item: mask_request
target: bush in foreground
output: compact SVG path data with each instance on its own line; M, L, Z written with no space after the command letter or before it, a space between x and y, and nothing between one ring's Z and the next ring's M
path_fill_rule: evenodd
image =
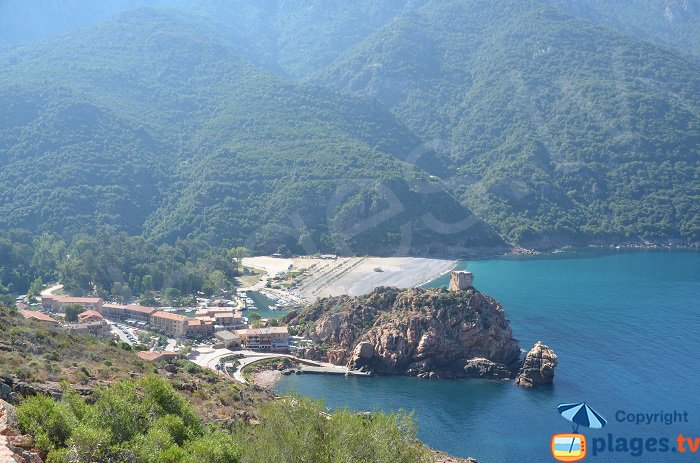
M376 414L366 418L345 410L328 415L322 403L306 398L288 397L265 404L260 410L260 425L242 427L233 433L205 425L187 401L164 380L156 376L147 376L137 381L123 381L98 391L94 404L88 404L74 392L68 391L60 402L44 396L30 397L17 407L20 428L34 437L38 448L48 453L47 463L117 462L144 463L178 463L317 462L321 463L360 462L419 462L430 461L429 453L415 439L415 426L410 414Z

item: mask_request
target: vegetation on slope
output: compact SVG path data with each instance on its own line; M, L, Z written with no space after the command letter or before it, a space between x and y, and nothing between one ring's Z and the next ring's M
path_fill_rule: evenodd
M25 320L6 310L0 309L0 329L4 335L0 350L0 383L21 384L26 395L17 408L21 430L32 435L36 446L48 454L48 463L113 462L171 462L224 463L269 461L432 462L431 454L415 439L416 429L411 417L404 413L388 414L376 413L369 418L344 410L329 414L321 402L299 397L286 397L275 400L262 391L224 379L185 360L175 360L166 371L141 360L121 347L87 336ZM43 391L62 396L58 401L44 395Z
M666 6L674 13L673 31L694 31L695 6L664 0L638 10L636 0L608 3L590 0L567 3L529 0L523 2L396 0L373 2L194 2L187 0L108 1L103 12L120 12L142 4L174 7L130 11L91 28L0 52L0 230L6 231L0 241L0 294L25 292L38 276L47 282L61 272L75 293L96 290L137 295L152 277L154 289L202 290L215 270L231 278L230 263L208 263L229 248L243 246L264 254L286 249L299 253L466 255L483 248L502 249L503 241L535 247L595 243L657 241L697 242L700 238L699 134L700 130L700 65L691 58L599 25L608 17L625 17L633 32L614 21L615 27L633 35L651 30ZM89 243L90 252L114 239L130 252L99 252L119 264L90 270L89 253L77 252L82 263L34 264L20 257L41 252L41 233L47 233L73 257L74 243ZM59 21L83 0L43 0ZM24 3L4 2L8 16L14 22L33 14ZM82 24L92 24L103 17L86 8ZM314 73L314 79L304 83L287 79ZM579 19L547 5L553 4L587 20Z
M68 240L46 233L34 238L30 232L15 230L0 234L0 296L9 307L15 303L11 294L28 294L35 298L42 289L42 282L61 281L66 291L74 295L96 294L102 297L128 302L134 297L151 298L154 291L176 290L183 295L191 295L197 292L213 294L232 285L234 278L242 272L239 266L240 258L246 254L246 250L239 248L212 248L206 242L193 240L179 241L173 245L155 243L140 237L116 232L112 229L101 229L93 235L79 234Z
M696 242L700 236L699 183L700 67L694 62L663 49L574 18L533 1L497 2L475 0L469 1L428 2L425 6L390 23L326 70L321 71L316 80L338 89L377 98L413 131L443 142L442 154L454 174L446 181L473 210L515 243L539 246L596 242L675 239Z
M549 3L571 14L593 22L601 24L655 43L700 57L700 6L697 2L685 0L621 0L613 2L602 0L545 0Z
M0 225L72 235L106 224L131 234L143 233L159 242L198 237L213 245L241 246L272 253L282 244L297 252L392 253L402 244L402 235L412 234L408 253L425 253L446 244L445 235L460 249L483 245L499 245L500 239L477 219L467 233L446 233L425 219L431 214L457 221L472 217L444 188L425 188L430 176L415 166L399 161L421 142L378 105L341 97L322 88L285 81L251 65L237 54L239 48L215 37L217 30L202 20L160 10L138 10L93 29L40 44L18 48L0 56L5 72L0 80L0 91L10 105L0 115L0 164ZM352 227L367 220L367 227Z

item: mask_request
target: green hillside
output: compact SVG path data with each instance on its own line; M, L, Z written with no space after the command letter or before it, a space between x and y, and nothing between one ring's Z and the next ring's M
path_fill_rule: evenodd
M501 246L500 238L418 167L401 161L421 142L387 111L373 103L339 96L318 86L289 82L260 69L240 57L248 44L217 38L217 25L171 11L142 9L93 28L36 45L22 46L0 56L0 93L8 104L0 112L0 165L0 227L55 232L70 236L106 225L133 234L143 233L154 240L202 239L213 245L246 245L258 251L273 252L282 244L297 252L389 253L465 253L475 246ZM444 227L464 220L468 225L451 232Z
M188 246L247 246L259 252L291 251L390 254L468 254L503 248L502 236L512 244L541 247L575 244L700 240L698 145L700 140L700 64L667 39L649 36L659 9L672 8L674 34L690 44L695 28L695 6L658 1L632 15L636 2L629 0L613 6L590 0L563 5L555 0L527 0L522 2L398 0L339 2L109 0L103 10L79 9L85 0L42 0L55 14L36 35L45 36L62 29L69 33L0 52L0 186L0 228L56 233L69 242L81 233L125 233L146 238L151 246L188 240ZM5 25L39 25L37 12L19 1L2 4L13 20L5 19L0 37L20 37ZM89 28L75 29L140 5L159 6L132 10ZM622 25L606 18L630 16Z
M700 236L700 147L700 67L685 58L658 47L572 17L534 1L515 2L467 1L431 2L374 34L329 68L318 73L315 81L350 93L377 98L414 132L441 142L441 155L453 172L446 180L463 201L513 242L536 246L597 242L651 240L698 240Z
M546 0L551 4L571 14L662 45L700 57L700 3L695 0L619 0L615 1L599 0Z

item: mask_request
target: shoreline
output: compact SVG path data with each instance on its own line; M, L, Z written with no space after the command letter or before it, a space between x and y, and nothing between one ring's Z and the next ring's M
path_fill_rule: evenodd
M281 371L275 370L263 370L252 373L252 378L251 383L259 387L270 390L274 392L275 387L283 375Z
M452 270L460 262L459 258L446 259L411 257L296 257L288 258L268 256L244 258L243 266L261 270L265 273L260 281L248 289L265 290L278 295L286 295L288 299L297 301L301 304L310 303L325 297L346 295L359 296L369 293L377 287L388 286L403 288L418 287Z
M513 247L501 252L483 252L461 257L384 257L372 256L350 257L328 256L297 256L293 257L267 256L248 257L243 259L243 266L261 271L260 280L256 283L240 289L266 292L279 299L289 306L304 306L324 297L345 295L352 296L362 296L381 286L393 286L401 288L421 287L453 270L462 262L514 257L551 257L560 254L583 252L587 250L613 251L628 250L700 250L700 243L656 243L618 242L614 243L537 248Z

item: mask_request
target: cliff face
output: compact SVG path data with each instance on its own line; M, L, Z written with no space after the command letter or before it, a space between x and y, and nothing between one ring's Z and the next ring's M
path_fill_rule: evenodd
M454 378L472 376L495 377L512 377L517 369L520 352L519 343L514 339L501 305L496 301L472 288L462 291L448 291L444 289L418 289L400 290L396 288L378 288L369 295L359 298L339 297L322 299L302 314L291 314L286 321L291 325L297 325L301 333L315 341L316 346L303 351L301 355L380 374L404 374L425 377ZM476 360L481 368L473 367Z

